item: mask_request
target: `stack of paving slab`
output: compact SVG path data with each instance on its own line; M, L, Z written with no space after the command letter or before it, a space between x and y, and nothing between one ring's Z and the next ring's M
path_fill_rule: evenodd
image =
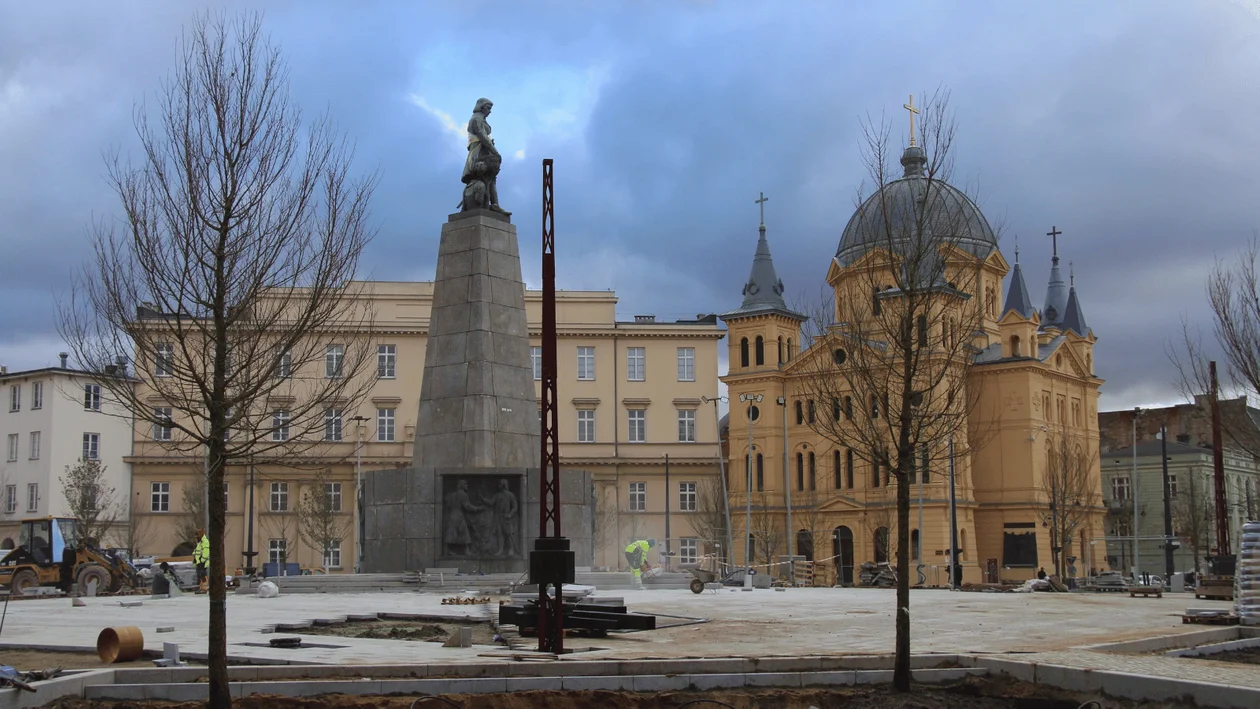
M377 573L373 574L327 574L271 577L267 579L277 585L281 594L310 593L354 593L377 592L397 592L416 591L420 586L420 579L416 573Z
M1260 522L1252 521L1243 525L1242 541L1235 572L1235 611L1241 625L1260 625Z

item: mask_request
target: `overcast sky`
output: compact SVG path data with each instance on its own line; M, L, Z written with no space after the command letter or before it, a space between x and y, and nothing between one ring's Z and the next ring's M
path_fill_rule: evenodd
M381 231L362 259L363 277L390 280L432 279L440 225L460 200L465 123L478 96L494 99L493 131L506 160L500 180L501 200L521 232L526 281L537 288L540 159L555 158L557 251L560 288L616 290L621 318L649 312L670 320L737 308L757 239L757 192L769 195L766 216L776 267L791 296L816 296L865 176L858 154L862 117L885 114L902 125L906 98L947 86L958 121L956 181L977 189L989 221L1005 223L1002 249L1010 262L1017 235L1029 288L1040 307L1049 266L1051 225L1061 229L1060 255L1072 262L1087 321L1099 339L1095 357L1105 409L1176 400L1164 344L1179 334L1181 316L1207 324L1203 280L1215 257L1233 257L1260 226L1253 162L1260 148L1260 2L1244 0L1016 3L1006 2L684 2L304 2L226 3L229 9L266 6L265 26L289 58L294 96L310 116L326 110L357 143L360 167L381 173L371 212ZM132 115L172 66L177 36L198 6L193 2L0 3L0 362L14 370L56 363L55 302L85 255L90 220L120 212L103 179L103 151L135 149Z

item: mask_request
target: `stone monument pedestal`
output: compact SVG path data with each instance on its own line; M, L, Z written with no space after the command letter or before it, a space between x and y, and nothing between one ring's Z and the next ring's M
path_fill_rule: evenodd
M540 482L540 421L531 364L516 230L505 215L489 210L473 210L452 215L442 228L412 467L363 473L363 572L388 572L457 567L463 573L524 573L538 533ZM572 541L579 565L591 564L594 491L590 472L561 470L562 530Z

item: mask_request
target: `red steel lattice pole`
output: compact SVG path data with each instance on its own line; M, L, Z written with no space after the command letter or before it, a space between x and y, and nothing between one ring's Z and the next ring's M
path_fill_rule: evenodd
M540 540L561 539L559 450L557 408L557 346L553 180L553 159L544 159L542 193L542 264L543 276L542 345L540 496ZM552 577L538 580L538 635L540 652L563 653L563 608L562 579ZM549 597L548 587L554 588L554 598ZM544 540L540 548L548 543Z

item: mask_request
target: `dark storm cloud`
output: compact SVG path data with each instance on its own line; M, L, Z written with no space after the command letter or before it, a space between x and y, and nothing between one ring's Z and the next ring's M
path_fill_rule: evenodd
M1061 228L1060 255L1073 262L1087 318L1100 339L1096 360L1109 407L1173 398L1163 342L1176 335L1181 314L1203 319L1202 279L1214 256L1233 254L1260 224L1251 164L1260 142L1252 128L1260 94L1250 89L1260 61L1260 26L1245 2L1053 3L1035 9L1022 3L794 3L635 3L614 7L578 2L518 3L266 3L267 27L289 58L294 96L309 115L326 111L357 143L359 166L381 175L372 210L381 233L363 259L364 276L382 279L431 279L439 224L459 200L460 130L480 94L497 102L491 124L507 159L500 189L520 231L526 280L536 287L539 159L555 157L561 288L614 288L622 317L645 312L673 319L735 308L755 247L758 191L766 191L769 233L778 271L794 297L815 297L865 174L859 160L860 119L886 113L900 145L906 95L948 86L959 123L957 182L976 187L990 221L1006 223L1002 249L1011 262L1016 235L1034 299L1042 300L1049 259L1048 227ZM156 90L172 59L175 39L191 12L181 4L0 5L0 303L0 360L11 366L43 365L55 358L54 297L84 253L85 230L93 217L118 213L102 179L102 150L133 147L132 107Z

